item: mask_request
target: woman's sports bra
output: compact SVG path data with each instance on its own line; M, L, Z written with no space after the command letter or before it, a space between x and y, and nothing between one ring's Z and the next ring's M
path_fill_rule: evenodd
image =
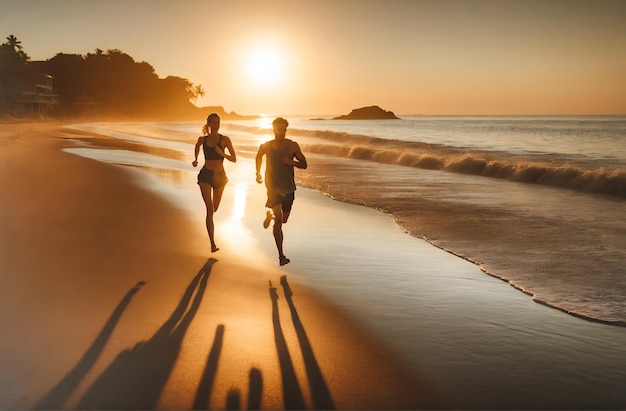
M204 136L203 148L205 159L206 160L222 160L225 158L224 157L217 153L216 149L215 148L220 145L222 139L222 135L220 134L219 133L219 138L217 143L216 146L208 146L206 143L206 138L209 136Z

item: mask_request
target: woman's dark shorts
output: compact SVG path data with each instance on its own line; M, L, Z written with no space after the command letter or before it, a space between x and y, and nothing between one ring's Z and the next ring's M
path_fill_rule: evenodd
M198 175L198 184L202 183L206 183L210 184L214 188L220 188L225 186L229 181L224 170L210 170L204 167L203 166Z

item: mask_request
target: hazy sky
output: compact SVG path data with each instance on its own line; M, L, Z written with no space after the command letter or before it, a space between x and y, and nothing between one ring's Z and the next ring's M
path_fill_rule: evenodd
M376 105L399 114L626 114L626 1L529 0L431 0L293 0L289 1L189 0L0 0L0 41L14 34L32 60L47 60L59 52L85 54L98 49L118 49L153 66L159 77L178 76L204 88L206 94L197 105L218 105L241 114L344 114L357 107Z

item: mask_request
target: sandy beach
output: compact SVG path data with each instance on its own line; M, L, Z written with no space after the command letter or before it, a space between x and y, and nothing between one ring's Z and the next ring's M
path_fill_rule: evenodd
M292 263L280 268L271 232L263 229L265 188L254 181L254 137L237 134L238 162L225 164L230 181L215 219L218 253L211 253L204 223L204 207L196 183L197 168L192 168L192 133L174 136L151 123L111 123L68 125L56 122L0 123L0 304L0 409L545 409L623 409L626 399L623 389L626 367L625 328L583 320L534 302L530 296L481 271L478 266L404 232L389 215L375 209L334 200L301 185L286 232L285 251ZM317 175L337 172L324 159L311 153L307 173Z
M229 246L211 255L203 226L152 193L137 187L127 170L63 152L63 148L76 147L75 136L62 128L62 123L2 123L0 130L0 264L1 268L0 355L0 409L154 409L242 409L329 408L346 409L419 408L437 404L437 393L428 383L407 372L400 359L317 293L288 278L274 260L245 259Z

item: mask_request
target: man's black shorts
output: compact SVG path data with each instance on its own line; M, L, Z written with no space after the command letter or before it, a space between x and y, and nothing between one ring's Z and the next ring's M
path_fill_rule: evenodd
M268 190L268 198L266 203L266 207L271 208L278 204L281 204L282 210L284 212L290 212L292 208L295 197L295 192L286 193L274 192Z

